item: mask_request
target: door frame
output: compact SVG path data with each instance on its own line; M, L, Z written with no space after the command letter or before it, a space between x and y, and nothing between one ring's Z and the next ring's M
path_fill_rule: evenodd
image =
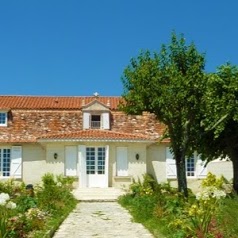
M108 179L109 171L108 173L109 167L109 147L108 145L104 146L91 146L79 145L78 148L78 152L79 164L78 162L79 168L79 187L84 188L89 187L88 181L88 177L86 173L86 147L95 147L93 148L104 147L105 149L105 180L104 184L100 187L104 188L109 186L108 185L109 177Z

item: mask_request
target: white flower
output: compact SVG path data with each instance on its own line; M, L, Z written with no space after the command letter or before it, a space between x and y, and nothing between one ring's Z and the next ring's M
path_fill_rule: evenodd
M6 201L10 199L10 196L6 193L1 193L0 196L0 200L1 198L5 200L6 200Z
M6 204L6 200L2 198L0 198L0 205L4 206Z
M199 191L196 195L196 199L198 200L202 197L202 193L200 192Z
M6 208L11 209L15 209L16 207L16 203L15 203L11 201L10 201L6 204Z
M211 187L206 187L203 191L196 194L196 199L199 200L209 200L210 198L214 198L218 199L222 198L226 196L226 193L222 190L220 190L213 186L209 186Z
M0 196L0 205L5 205L10 198L8 194L6 193L1 193Z
M218 189L214 191L213 196L214 197L218 199L222 198L226 196L226 193L222 190L218 190Z
M60 186L61 188L62 184L61 182L57 182L57 184L56 184L59 188Z

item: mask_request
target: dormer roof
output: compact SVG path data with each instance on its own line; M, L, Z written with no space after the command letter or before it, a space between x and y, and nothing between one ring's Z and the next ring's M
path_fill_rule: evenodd
M94 100L83 106L82 105L82 110L85 111L109 111L110 109L109 105L108 107L108 102L107 105L101 102L97 99L94 99Z

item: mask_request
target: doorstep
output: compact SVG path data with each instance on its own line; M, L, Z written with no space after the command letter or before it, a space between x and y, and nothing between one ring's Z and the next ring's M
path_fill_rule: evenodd
M125 191L119 188L116 188L111 187L107 188L78 188L73 190L73 192L72 192L76 199L80 201L114 201L118 200L118 198L126 193Z

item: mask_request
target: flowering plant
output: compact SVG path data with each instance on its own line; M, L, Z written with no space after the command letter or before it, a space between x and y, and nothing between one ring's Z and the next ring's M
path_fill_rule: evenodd
M38 208L34 207L36 208L30 208L26 213L26 217L28 224L31 228L32 229L40 229L44 226L46 218L47 218L48 214L48 213L43 211Z
M216 223L216 217L220 209L222 201L226 196L223 186L222 178L216 178L216 176L210 173L209 173L206 179L202 183L202 190L196 194L196 197L190 197L188 201L184 204L184 208L180 214L177 214L177 217L173 221L169 223L169 226L180 230L183 235L187 237L197 237L201 238L214 237L222 237Z
M0 237L4 238L5 237L6 237L8 233L6 225L7 223L8 218L10 217L9 210L10 209L14 209L16 208L16 204L11 201L10 202L10 198L9 194L5 193L1 193L0 196Z
M196 194L196 200L197 200L188 210L188 215L190 218L194 227L195 228L196 228L198 233L204 234L208 234L209 232L209 226L210 226L212 222L212 218L216 215L220 208L221 198L225 198L226 194L223 190L219 189L214 186L207 186L209 187L205 187L203 191Z

